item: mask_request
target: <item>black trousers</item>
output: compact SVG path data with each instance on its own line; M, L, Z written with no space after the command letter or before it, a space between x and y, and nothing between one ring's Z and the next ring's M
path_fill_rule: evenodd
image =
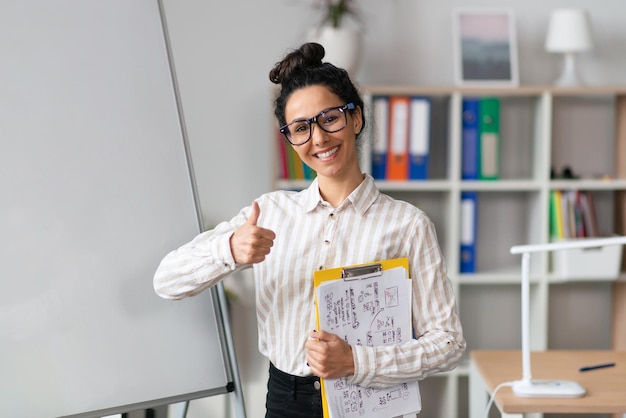
M280 370L270 363L268 385L267 383L266 413L265 418L323 418L320 385L319 378L314 376L306 377L300 377L291 375Z

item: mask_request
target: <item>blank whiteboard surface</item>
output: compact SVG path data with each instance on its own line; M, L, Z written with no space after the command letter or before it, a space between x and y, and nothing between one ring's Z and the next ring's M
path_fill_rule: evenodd
M159 299L152 287L152 276L163 255L199 233L199 224L157 0L19 0L0 4L0 136L0 416L33 418L71 415L98 416L95 412L123 412L123 406L141 406L194 393L195 397L225 392L231 375L220 337L223 325L215 311L211 292L180 301Z

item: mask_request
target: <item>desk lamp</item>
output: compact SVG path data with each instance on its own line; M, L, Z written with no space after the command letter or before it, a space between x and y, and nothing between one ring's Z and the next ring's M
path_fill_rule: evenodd
M591 31L587 14L585 10L579 9L558 9L551 12L548 30L545 43L545 47L548 52L563 53L564 59L562 72L560 76L556 81L556 85L563 85L572 86L581 84L576 70L575 59L577 53L592 49L592 40Z
M583 396L587 391L576 381L561 380L532 380L531 373L529 323L529 298L530 254L537 252L546 252L579 248L595 248L613 245L626 245L626 235L617 237L579 240L544 244L513 246L509 251L513 254L522 254L522 291L521 295L522 323L522 379L513 383L512 390L519 397L533 397L572 398Z

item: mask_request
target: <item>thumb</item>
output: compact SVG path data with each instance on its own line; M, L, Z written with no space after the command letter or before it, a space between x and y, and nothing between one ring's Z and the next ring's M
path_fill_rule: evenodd
M255 201L253 201L252 206L252 211L250 216L246 222L250 225L256 226L260 213L260 209L258 203Z

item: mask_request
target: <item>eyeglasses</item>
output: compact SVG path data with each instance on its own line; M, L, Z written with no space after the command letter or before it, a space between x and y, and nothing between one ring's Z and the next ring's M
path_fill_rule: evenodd
M330 133L338 132L347 126L347 118L345 110L355 110L355 106L352 102L345 105L327 109L321 112L313 118L297 120L286 125L280 128L280 131L292 145L297 146L302 145L310 140L312 129L312 123L316 123L324 131Z

